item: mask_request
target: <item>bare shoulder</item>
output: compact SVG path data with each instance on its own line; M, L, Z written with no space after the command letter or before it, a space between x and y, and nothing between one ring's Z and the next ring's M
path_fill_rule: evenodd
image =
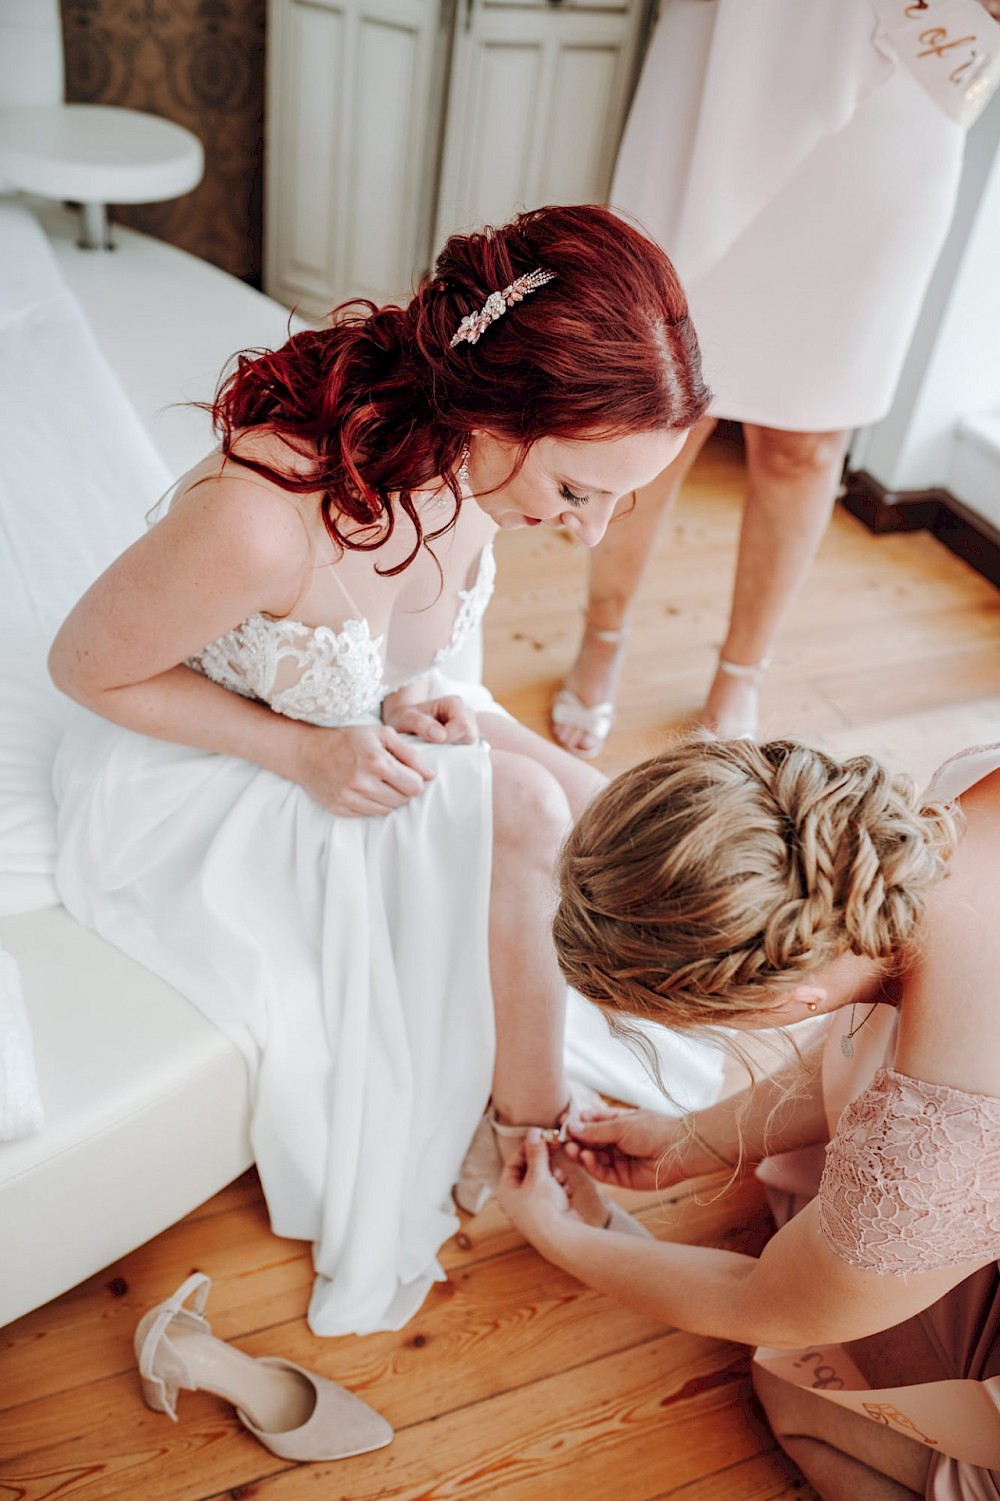
M309 531L302 513L319 500L292 492L243 465L215 453L191 470L181 481L169 512L154 530L161 531L162 545L186 552L192 549L219 560L220 565L245 577L259 578L268 590L275 613L282 613L283 601L296 598L313 560Z
M986 776L959 799L965 825L945 877L929 898L917 956L906 979L897 1063L902 1071L923 1079L1000 1098L1000 770Z

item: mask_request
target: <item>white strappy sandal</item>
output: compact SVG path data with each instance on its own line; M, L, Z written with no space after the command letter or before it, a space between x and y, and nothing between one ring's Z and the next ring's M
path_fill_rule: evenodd
M594 759L602 753L615 720L615 701L610 699L593 705L586 705L572 689L563 685L554 696L550 711L550 727L570 729L587 736L593 743L585 748L569 745L556 733L552 736L562 748L582 759ZM585 631L598 641L621 646L628 634L627 628L616 630L599 629L585 622Z
M719 655L717 666L718 671L726 676L747 682L754 690L753 707L726 735L719 738L756 740L758 729L756 706L756 691L759 687L760 679L771 664L771 656L766 657L756 664L745 664L733 662ZM719 733L713 729L713 733Z

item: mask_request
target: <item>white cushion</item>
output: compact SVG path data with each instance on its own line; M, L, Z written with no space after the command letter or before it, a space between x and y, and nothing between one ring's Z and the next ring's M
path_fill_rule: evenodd
M23 912L58 903L53 877L56 839L56 812L51 785L51 767L70 703L55 691L46 671L44 646L36 632L16 624L5 624L5 658L0 669L0 889L0 914Z
M0 1325L52 1298L167 1227L244 1171L252 1163L246 1066L238 1049L173 989L58 909L0 919L0 943L19 963L46 1123L44 1131L0 1146Z
M26 911L56 900L51 878L55 840L54 807L49 788L52 755L68 706L50 684L43 661L53 631L90 581L143 528L145 513L171 481L207 452L213 441L208 416L184 402L210 398L226 358L243 345L280 344L287 334L288 311L188 254L119 228L113 255L86 254L75 249L76 218L54 204L44 209L45 234L24 204L0 200L0 396L5 438L0 448L0 868L0 912ZM178 993L57 908L0 920L0 941L19 963L45 1116L42 1132L0 1145L0 1325L62 1292L168 1226L238 1176L251 1162L247 1073L239 1051Z
M76 298L103 353L115 373L141 423L175 479L210 452L215 442L208 414L190 403L211 401L224 366L243 348L281 347L291 332L306 326L282 306L227 273L175 247L115 224L113 231L115 250L110 254L80 252L76 245L79 229L77 217L57 204L39 202L32 207L46 233L63 281Z
M45 653L58 625L94 578L143 529L145 512L169 484L169 472L147 437L63 280L46 237L32 215L20 204L4 200L0 204L0 402L6 436L0 452L0 635L4 645L0 668L0 911L22 910L56 898L50 882L55 843L55 809L49 784L51 761L67 708L45 671Z

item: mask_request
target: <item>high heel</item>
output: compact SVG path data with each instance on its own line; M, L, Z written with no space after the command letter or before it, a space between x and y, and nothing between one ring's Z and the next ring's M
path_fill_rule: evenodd
M522 1140L530 1127L506 1125L498 1121L494 1110L491 1105L481 1118L462 1164L453 1195L459 1207L469 1214L475 1215L481 1212L497 1187L503 1170L504 1162L499 1140ZM545 1141L552 1142L566 1141L565 1124L569 1117L571 1107L567 1106L561 1118L561 1124L554 1127L539 1128Z
M482 1117L465 1158L453 1194L460 1208L473 1215L480 1213L496 1189L503 1171L504 1161L500 1140L521 1141L531 1127L508 1125L498 1121L491 1105ZM580 1180L592 1191L595 1203L599 1202L603 1218L600 1228L644 1238L651 1238L651 1232L618 1204L606 1199L583 1168L578 1166ZM568 1123L572 1111L603 1103L597 1095L581 1086L574 1086L574 1097L561 1115L557 1126L538 1128L544 1142L560 1144L568 1140Z
M585 704L574 691L564 685L555 693L550 710L550 728L557 743L582 759L594 759L602 753L615 720L615 700L609 699L590 706ZM627 638L629 629L605 630L594 627L585 619L584 633L599 641L620 647ZM592 743L585 748L569 745L554 731L558 728L567 729L587 736Z
M213 1336L203 1311L211 1284L209 1277L196 1272L173 1295L141 1318L134 1341L143 1398L149 1408L177 1420L176 1406L179 1390L207 1390L233 1404L241 1424L264 1446L279 1457L300 1461L327 1460L370 1452L391 1443L395 1433L386 1420L344 1388L279 1357L253 1358ZM190 1297L193 1307L183 1307Z
M726 724L724 729L717 719L715 723L705 710L699 716L700 722L714 734L724 739L756 739L758 730L756 706L756 697L761 677L771 664L771 657L767 656L757 663L747 664L734 662L719 655L716 671L722 675L746 683L752 692L752 701L743 714Z

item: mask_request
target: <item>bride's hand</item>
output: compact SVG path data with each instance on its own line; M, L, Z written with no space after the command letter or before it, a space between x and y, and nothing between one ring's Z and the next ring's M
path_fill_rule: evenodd
M434 776L433 770L423 764L411 742L403 738L394 727L383 725L361 725L331 728L302 725L294 777L324 809L342 816L378 816L387 814L417 796Z
M434 700L383 710L383 722L401 733L410 734L433 743L474 744L480 739L476 715L459 696L444 696Z

